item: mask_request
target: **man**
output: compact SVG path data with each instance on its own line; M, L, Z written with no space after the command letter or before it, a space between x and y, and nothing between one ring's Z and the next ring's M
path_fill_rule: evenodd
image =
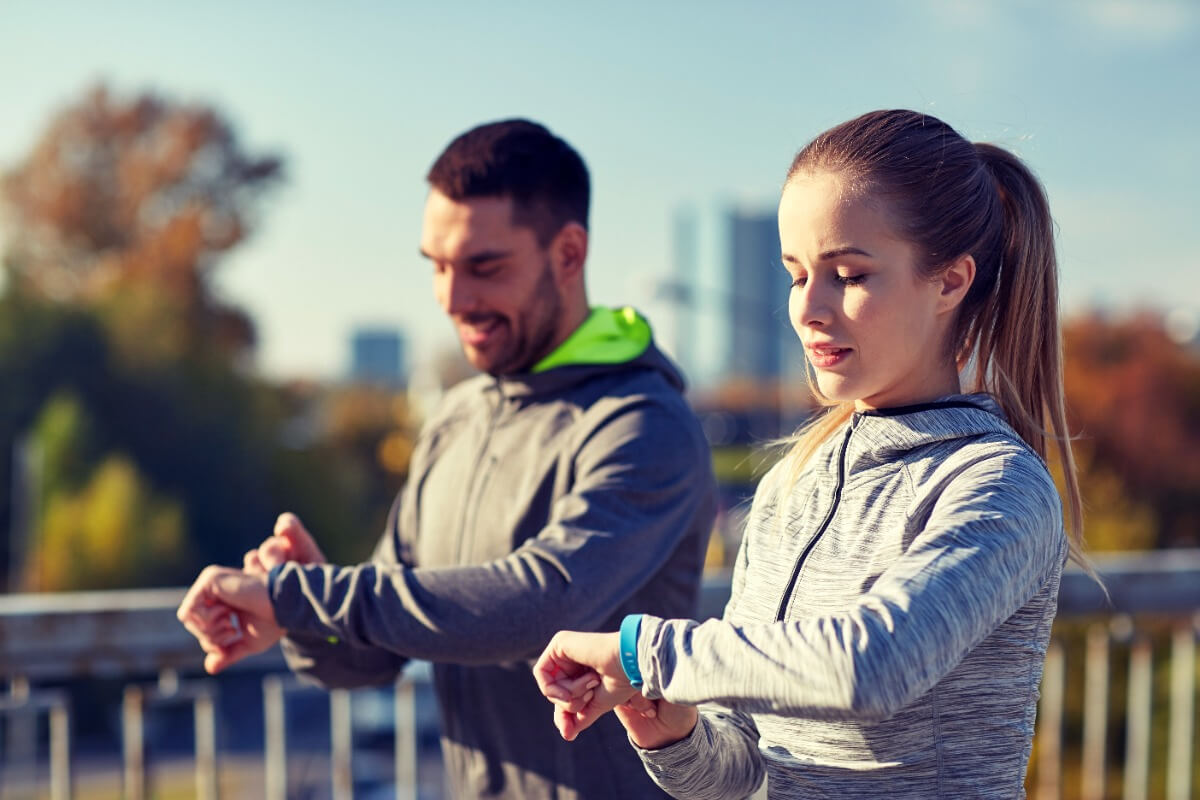
M370 562L351 567L327 565L314 540L292 514L280 516L275 535L247 555L244 571L208 567L189 592L178 614L206 650L206 668L214 672L280 639L291 669L330 688L390 682L410 657L433 662L451 798L632 798L664 796L649 780L614 717L590 730L572 747L559 738L531 672L531 662L557 630L615 630L626 612L650 612L667 618L693 615L704 548L713 518L715 492L706 442L682 395L682 378L654 346L648 324L632 310L589 309L584 285L589 187L587 170L577 153L539 124L514 119L481 126L457 137L431 167L420 251L433 265L435 297L456 327L466 358L484 374L454 387L421 432L405 486Z

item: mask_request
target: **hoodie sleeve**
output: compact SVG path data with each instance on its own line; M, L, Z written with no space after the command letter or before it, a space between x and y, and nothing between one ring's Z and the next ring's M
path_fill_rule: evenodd
M705 622L644 618L639 639L639 660L647 696L692 705L713 701L740 711L825 719L874 721L886 719L932 688L976 646L1026 603L1062 568L1065 546L1058 495L1043 465L1030 454L999 456L970 465L948 484L938 499L926 523L908 548L851 607L840 613L771 623L737 624L719 619Z
M281 642L281 648L289 669L302 679L327 689L381 685L394 681L407 662L408 658L388 650L356 646L335 635L318 635L290 630ZM408 496L410 481L398 495L390 511L385 535L381 537L371 561L386 564L405 563L404 552L398 552L394 542L400 542L400 551L405 551L411 543L411 500ZM282 568L271 570L269 585L274 585ZM416 474L417 454L414 455L412 474ZM276 606L276 615L282 609Z
M647 750L634 745L648 773L659 786L673 796L699 800L721 800L750 797L764 780L765 767L758 747L759 733L750 714L713 704L701 705L698 722L692 733L680 741L659 749ZM731 594L724 613L724 618L732 618L744 588L750 548L749 537L743 537L731 582ZM765 485L771 480L769 476L763 479ZM761 499L756 495L755 506Z
M372 648L402 657L468 664L487 664L535 657L558 629L596 630L655 575L686 535L711 521L714 499L709 454L693 421L680 414L681 407L643 398L615 410L593 425L575 452L573 488L555 502L545 528L506 557L482 565L426 568L376 562L351 566L285 564L274 576L269 588L279 623L295 638L335 638L354 648Z

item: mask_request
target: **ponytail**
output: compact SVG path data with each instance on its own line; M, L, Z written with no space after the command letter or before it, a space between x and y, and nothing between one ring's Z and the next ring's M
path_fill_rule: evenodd
M1062 467L1066 499L1066 525L1072 559L1092 571L1083 551L1082 524L1082 498L1066 420L1062 339L1058 307L1058 274L1052 217L1041 183L1015 155L993 144L977 143L974 147L995 184L1003 216L999 266L995 290L968 326L964 345L970 355L976 364L975 391L986 391L997 399L1014 429L1044 460L1049 458L1048 438Z

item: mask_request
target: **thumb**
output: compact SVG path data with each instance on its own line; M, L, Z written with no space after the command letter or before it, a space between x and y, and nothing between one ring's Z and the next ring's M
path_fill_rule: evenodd
M324 563L326 559L315 540L296 515L286 511L278 517L274 530L274 534L285 541L289 549L289 559L302 563Z

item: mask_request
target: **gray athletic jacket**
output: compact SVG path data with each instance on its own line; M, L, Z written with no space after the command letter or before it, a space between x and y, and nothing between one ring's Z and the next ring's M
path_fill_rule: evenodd
M674 796L691 800L742 798L752 793L766 774L770 798L1021 798L1032 737L1038 688L1067 547L1057 492L1044 464L1005 422L992 398L973 394L906 408L858 414L814 456L792 489L783 463L765 477L753 504L723 619L700 623L646 616L637 643L646 696L687 704L711 703L690 738L656 751L640 751L648 770Z
M624 614L649 609L665 616L694 615L704 551L715 511L715 492L707 443L682 394L682 378L652 344L639 357L625 363L564 366L536 374L474 378L453 389L423 431L413 456L409 478L370 563L351 567L287 565L273 572L269 589L279 623L289 632L283 648L292 669L328 687L372 685L392 680L408 658L432 660L451 798L661 798L614 716L570 744L561 739L531 672L531 664L557 630L616 630Z

